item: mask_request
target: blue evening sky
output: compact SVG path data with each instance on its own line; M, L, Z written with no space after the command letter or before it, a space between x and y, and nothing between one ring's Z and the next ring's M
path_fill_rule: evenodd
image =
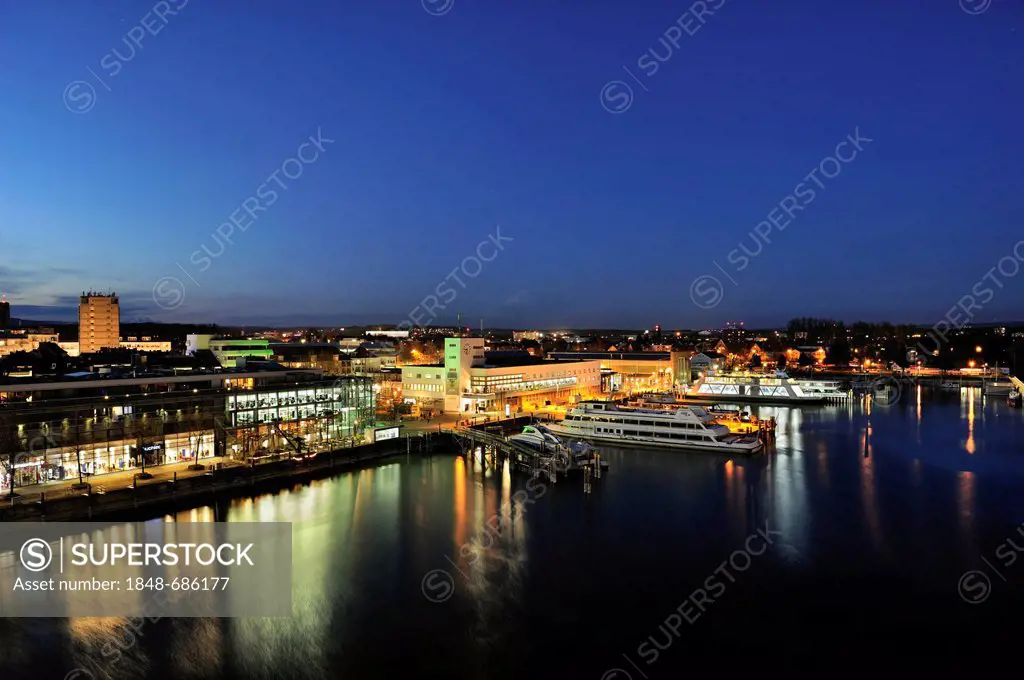
M729 319L771 325L802 315L933 323L1024 240L1024 4L1017 0L961 0L916 0L792 0L783 3L707 0L715 14L685 18L691 1L415 0L338 1L201 0L70 2L0 2L0 54L5 64L0 130L0 284L19 317L65 319L83 289L114 289L122 296L123 319L262 323L398 323L501 226L505 249L456 292L436 320L520 326L714 327ZM728 255L742 244L757 253L752 230L857 127L870 141L822 190L738 272ZM204 246L218 254L214 231L319 129L334 142L278 195L202 272L189 258ZM992 299L975 312L977 321L1023 318L1024 275L1006 260ZM153 8L185 5L143 37L138 48L126 36ZM693 303L691 283L708 274L724 284L710 309ZM651 76L636 63L651 48L665 60ZM606 111L627 102L614 79L630 84L634 96L627 111ZM671 29L678 19L694 34Z

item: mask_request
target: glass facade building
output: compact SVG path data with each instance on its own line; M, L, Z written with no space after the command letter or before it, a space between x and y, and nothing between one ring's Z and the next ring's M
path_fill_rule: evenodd
M235 458L250 458L301 447L310 451L327 450L338 444L351 442L360 437L365 427L373 424L376 407L372 378L359 376L344 376L328 384L300 385L231 393L226 398L226 427L228 431L228 447Z

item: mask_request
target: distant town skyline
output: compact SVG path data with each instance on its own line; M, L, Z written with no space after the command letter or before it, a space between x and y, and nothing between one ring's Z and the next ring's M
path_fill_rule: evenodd
M289 329L346 327L383 327L398 326L399 321L387 320L382 314L376 314L312 317L298 314L298 319L285 315L264 318L252 317L241 318L228 315L222 318L192 319L172 321L138 315L139 307L125 306L123 295L117 294L121 299L121 324L150 323L165 323L193 325L215 325L229 327L259 327ZM677 325L656 321L634 324L528 324L491 323L485 318L484 329L510 329L555 332L562 330L645 331L660 325L664 331L717 331L730 330L729 324L741 321L724 320L698 326ZM78 324L78 303L71 309L43 306L12 306L12 318L15 323L25 321L37 323ZM856 322L931 327L942 318L943 312L934 319L868 318L834 319L850 326ZM732 330L756 331L785 328L792 319L804 317L830 318L826 315L819 316L796 312L774 323L754 323L743 320L743 325ZM1019 317L992 320L976 319L961 327L1024 326L1024 314ZM439 319L437 323L419 326L423 328L456 327L456 319ZM461 318L461 327L478 330L480 320Z

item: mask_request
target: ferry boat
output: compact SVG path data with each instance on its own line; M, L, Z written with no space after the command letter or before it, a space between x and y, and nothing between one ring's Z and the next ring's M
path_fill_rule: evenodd
M579 406L570 410L562 422L547 425L547 429L555 435L604 442L621 446L660 447L749 455L758 454L763 448L763 443L756 434L733 434L727 426L718 422L716 416L699 406L686 406L673 410L659 409L625 408L610 402L582 402Z
M799 380L790 378L784 371L778 371L772 377L750 374L742 374L705 377L698 381L692 390L685 395L688 398L700 400L751 403L824 403L849 399L850 391L842 389L841 381L827 380Z
M726 426L732 433L744 433L757 432L764 428L774 430L774 418L763 420L737 405L709 404L703 409L715 418L717 422ZM649 394L642 396L636 400L627 402L627 407L644 408L659 410L674 410L688 405L685 401L678 401L672 394Z

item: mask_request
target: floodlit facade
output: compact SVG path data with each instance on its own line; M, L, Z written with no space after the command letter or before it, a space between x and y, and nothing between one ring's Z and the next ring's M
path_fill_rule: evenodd
M95 293L87 293L80 296L79 315L79 340L80 352L84 354L99 352L104 349L117 348L120 342L119 307L119 300L116 294L106 295Z
M601 389L600 361L523 361L504 364L488 364L483 338L446 338L444 345L444 364L435 366L402 366L403 399L424 408L452 413L517 411L555 404L566 404L600 395Z
M417 405L423 409L440 412L444 410L444 399L445 391L443 366L420 366L408 365L401 368L402 381L402 397L404 402Z
M701 352L693 356L690 360L692 373L696 376L707 375L712 375L725 368L726 361L726 357L714 352Z
M513 331L513 337L514 341L519 342L526 340L539 341L545 337L545 333L540 331Z
M148 338L129 338L120 342L118 346L123 349L128 349L143 352L172 352L172 341L155 340Z
M384 337L396 339L407 339L410 335L410 330L367 330L365 334L368 336Z
M549 356L560 360L599 361L601 368L611 374L610 385L614 386L611 391L621 391L629 393L667 391L691 382L690 352L671 351L655 352L610 352L552 352Z
M252 359L266 361L273 359L274 353L266 339L213 339L208 341L208 348L215 356L222 367L227 368L233 368L244 365L246 359Z
M210 334L188 334L186 337L186 355L193 355L202 350L210 350L210 342L217 336Z
M396 368L397 362L397 352L389 351L387 352L375 352L372 356L362 357L352 357L350 362L352 374L367 375L371 375L379 373L383 370Z
M58 334L51 331L42 330L38 331L20 333L16 331L7 333L0 333L0 357L23 351L30 352L39 348L41 342L58 343Z

